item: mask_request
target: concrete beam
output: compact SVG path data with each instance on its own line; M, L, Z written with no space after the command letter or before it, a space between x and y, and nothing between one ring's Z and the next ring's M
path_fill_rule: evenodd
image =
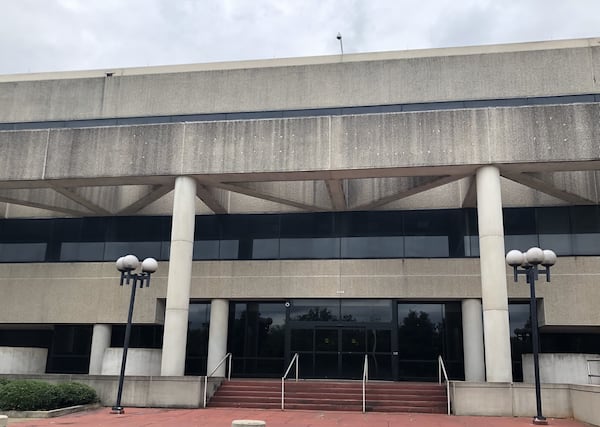
M76 189L56 186L52 186L53 189L64 196L77 203L94 213L98 215L111 215L110 211L96 204L77 193Z
M342 211L347 209L347 203L345 193L343 187L343 182L340 180L327 180L325 181L333 210Z
M358 210L372 210L390 203L410 196L434 188L450 183L463 178L465 176L460 175L456 176L446 176L428 179L420 185L380 198L371 202L360 205L352 208Z
M92 212L64 197L60 194L49 188L40 188L36 189L4 190L0 191L0 201L7 203L37 208L60 213L72 216L89 216Z
M198 183L196 187L196 194L199 199L210 209L216 214L224 214L228 213L227 209L224 207L212 190L208 187L199 183Z
M520 173L502 172L502 176L506 178L544 193L573 204L595 204L597 200L593 200L556 187L553 182L545 177L538 175L537 176L529 173Z
M288 206L291 206L300 209L313 212L325 211L328 210L320 206L299 202L291 200L270 194L265 193L245 186L241 184L234 185L225 183L211 183L207 185L237 193L243 194L260 199L266 200Z
M144 196L118 212L119 215L129 215L134 214L138 212L144 208L160 198L169 192L173 189L173 185L158 185L152 187L150 191Z

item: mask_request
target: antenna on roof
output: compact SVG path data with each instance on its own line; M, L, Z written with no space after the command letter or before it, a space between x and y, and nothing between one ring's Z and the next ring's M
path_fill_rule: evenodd
M340 44L341 54L343 57L344 52L343 49L343 45L342 36L340 32L338 32L336 38L339 40Z

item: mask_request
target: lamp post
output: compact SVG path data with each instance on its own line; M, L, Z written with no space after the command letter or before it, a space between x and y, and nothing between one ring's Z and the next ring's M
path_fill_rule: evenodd
M116 403L112 408L112 413L116 414L120 414L124 413L124 409L121 405L121 400L126 363L131 331L132 318L137 285L139 284L140 288L144 287L144 283L149 288L151 274L157 270L158 264L154 258L146 258L141 264L136 256L132 255L127 255L116 260L116 269L121 272L120 282L120 286L131 284L131 294L126 328L123 349L121 366ZM141 272L137 273L135 271L141 267Z
M530 287L530 309L532 336L534 369L536 402L537 415L533 418L533 424L542 425L547 425L547 420L542 414L541 393L539 371L539 344L538 331L537 308L537 302L535 294L535 281L538 277L539 273L546 274L546 282L550 282L550 267L556 263L556 254L550 250L543 250L537 247L532 247L526 253L516 250L509 251L506 256L506 261L509 266L513 267L514 277L514 281L518 283L518 274L526 275L526 280ZM546 268L541 270L540 265Z

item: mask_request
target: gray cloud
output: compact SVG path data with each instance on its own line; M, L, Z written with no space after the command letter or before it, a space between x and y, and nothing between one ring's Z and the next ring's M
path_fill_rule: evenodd
M346 53L525 41L600 36L600 2L596 0L506 0L501 2L489 0L346 0L255 0L251 2L243 0L0 0L0 73L12 73L202 62L332 54L339 54L339 44L335 37L338 31L342 33Z

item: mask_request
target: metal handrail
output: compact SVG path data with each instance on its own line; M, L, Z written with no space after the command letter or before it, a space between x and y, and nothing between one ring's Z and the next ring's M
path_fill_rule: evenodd
M228 382L231 378L232 362L232 353L227 353L219 362L213 370L209 374L205 376L204 383L203 407L206 408L207 400L207 388L208 378L212 376L221 366L227 359L228 361L227 378Z
M369 377L369 373L368 356L369 355L365 354L364 359L363 369L362 386L362 412L365 413L366 411L366 385L368 381Z
M295 380L297 383L298 379L298 374L299 370L298 365L299 354L295 353L287 369L281 379L281 410L284 410L284 402L285 384L285 380L291 369L295 362Z
M439 355L438 358L438 382L441 386L442 380L442 374L443 372L445 383L446 383L447 401L447 414L449 415L451 414L450 393L449 385L449 381L446 369L441 355Z
M592 371L591 367L591 363L600 363L600 359L590 359L586 360L587 365L587 369L588 379L589 384L593 384L592 378L600 378L600 374L593 374Z

